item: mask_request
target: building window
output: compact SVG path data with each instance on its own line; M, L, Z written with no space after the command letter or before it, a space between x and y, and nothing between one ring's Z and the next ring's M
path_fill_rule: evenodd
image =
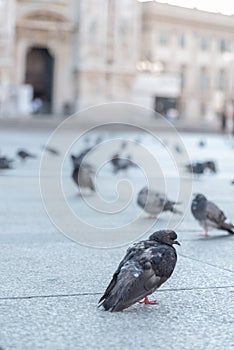
M159 35L159 39L160 45L165 46L168 44L169 39L169 35L167 31L163 30L161 31L160 31Z
M221 91L225 91L227 86L226 73L224 69L221 69L218 73L217 85L217 89Z
M207 37L203 36L201 36L200 39L199 44L200 48L202 51L206 51L208 49L209 45L209 41Z
M185 34L183 33L179 33L178 36L178 43L179 47L183 49L184 47L185 49L186 43Z
M228 40L226 40L222 38L219 40L219 51L222 52L228 51L229 47L229 45L227 41Z
M202 92L203 91L209 88L209 78L207 70L205 67L201 67L199 73L199 88Z
M180 72L181 86L182 91L185 87L186 81L186 68L183 64L183 66L181 66Z

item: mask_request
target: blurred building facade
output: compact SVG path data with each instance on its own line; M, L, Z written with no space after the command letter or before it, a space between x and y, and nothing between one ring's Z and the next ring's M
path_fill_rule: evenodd
M98 0L84 0L0 0L0 110L2 114L19 113L69 114L82 108L111 101L123 101L137 103L154 109L172 118L209 118L212 113L219 112L226 106L231 106L234 95L234 74L233 63L234 41L234 16L221 15L154 2L145 2L141 3L136 0Z

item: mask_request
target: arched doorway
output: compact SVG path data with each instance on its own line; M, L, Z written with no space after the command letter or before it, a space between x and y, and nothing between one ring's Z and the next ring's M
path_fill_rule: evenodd
M53 85L53 80L54 58L50 53L47 48L33 47L28 50L26 61L26 70L25 83L33 86L33 97L34 101L33 106L34 113L39 113L44 114L51 113L52 109Z

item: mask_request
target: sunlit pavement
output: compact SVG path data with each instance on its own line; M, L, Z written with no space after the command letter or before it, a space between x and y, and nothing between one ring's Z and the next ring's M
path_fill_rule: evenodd
M1 222L0 239L1 245L0 264L1 268L0 283L0 347L5 350L12 349L133 349L230 349L234 347L233 332L234 312L233 283L234 261L233 257L234 237L223 232L212 231L209 238L200 237L202 230L192 217L189 207L193 192L201 192L214 201L223 209L228 218L234 221L234 205L233 201L234 187L229 183L234 177L234 151L232 138L221 135L180 134L191 160L214 159L218 165L218 173L214 175L206 174L202 177L193 179L192 184L193 188L186 191L187 201L181 207L185 213L180 224L173 217L170 224L175 223L181 247L177 247L178 262L172 277L154 294L160 304L153 306L135 305L121 313L109 313L97 308L97 303L124 253L129 242L119 247L104 249L83 246L71 240L61 233L51 222L42 203L39 182L39 171L42 148L51 132L46 130L22 131L9 129L0 132L0 153L13 158L19 147L25 148L38 155L38 159L29 159L23 163L17 159L14 164L14 168L0 173L1 208L0 212ZM94 211L90 214L90 208L76 195L77 189L70 179L71 165L69 159L65 159L62 179L65 197L72 209L88 222L86 229L88 238L90 227L101 225L110 229L119 225L119 234L123 235L127 221L132 218L131 232L136 232L136 240L140 239L138 232L145 229L146 222L152 223L153 228L166 228L170 216L165 212L155 224L153 220L145 220L145 213L139 213L135 198L138 190L146 183L140 169L131 169L126 176L133 187L132 199L126 210L110 217ZM166 179L168 196L173 198L177 194L178 176L164 157L164 150L156 145L154 151L153 138L147 136L141 138L141 144L145 145L154 153ZM106 165L100 172L97 179L97 186L103 197L111 203L116 199L115 184L122 179L122 175L113 176L110 166ZM173 149L175 142L173 135L163 133L158 136ZM175 157L177 167L183 169L184 156L178 153ZM187 186L191 178L184 171L180 186ZM135 161L141 151L136 146L129 149ZM207 145L201 149L197 144L202 138ZM56 207L60 200L56 195L52 198ZM95 195L89 198L93 205L97 204ZM48 173L48 178L57 177L57 173ZM91 155L89 160L95 163L97 159ZM110 155L114 152L114 148L108 150ZM57 162L51 154L51 162ZM126 135L133 138L140 135ZM143 238L148 236L143 230ZM127 237L131 237L126 230Z

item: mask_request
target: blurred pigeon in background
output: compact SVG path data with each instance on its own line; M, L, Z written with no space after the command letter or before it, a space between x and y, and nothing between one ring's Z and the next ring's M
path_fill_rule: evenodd
M226 220L227 219L223 211L214 203L208 200L207 199L204 195L199 193L200 194L196 194L194 199L193 199L191 207L191 211L194 217L205 230L204 236L208 236L208 233L209 229L214 229L225 230L231 234L234 234L234 227L231 223L227 223Z
M181 212L173 207L177 204L181 204L178 202L169 200L166 196L165 194L158 192L154 190L148 189L148 187L144 187L138 194L137 201L137 203L142 209L143 207L144 211L150 214L150 217L155 217L164 211L169 211L177 214L181 214Z
M21 149L17 151L17 156L22 160L24 160L28 158L36 158L37 156L23 149Z
M206 144L205 140L201 139L198 143L198 145L201 149L202 148L206 146Z
M72 154L71 157L72 161L74 166L80 166L80 165L85 157L92 149L92 147L88 147L77 155L76 156Z
M9 157L1 156L0 159L0 170L9 169L13 168L11 166L11 165L13 161L14 160L7 158Z
M215 162L210 160L209 161L199 162L194 162L190 164L185 165L187 171L196 175L200 175L205 173L206 169L207 170L211 173L216 173L217 171L217 167Z
M82 164L82 165L74 167L72 174L72 178L76 184L79 188L80 192L83 189L89 189L94 192L95 192L95 188L94 186L92 173L90 170L89 166ZM81 194L81 192L78 193Z
M95 190L94 184L93 181L93 175L95 174L95 170L93 166L91 164L84 162L79 162L80 158L78 156L78 158L73 155L71 155L71 159L73 164L72 178L75 183L79 188L80 190L83 189L89 189L94 192Z
M45 146L44 149L50 153L50 154L58 156L60 153L58 150L50 146Z
M194 162L196 163L193 163L185 165L186 169L189 173L192 173L196 175L199 175L204 173L205 167L203 163L199 162Z
M117 153L113 155L111 160L110 161L113 167L113 171L115 174L119 172L120 171L125 171L132 167L137 167L137 166L132 160L130 155L126 156L127 157L121 156Z

